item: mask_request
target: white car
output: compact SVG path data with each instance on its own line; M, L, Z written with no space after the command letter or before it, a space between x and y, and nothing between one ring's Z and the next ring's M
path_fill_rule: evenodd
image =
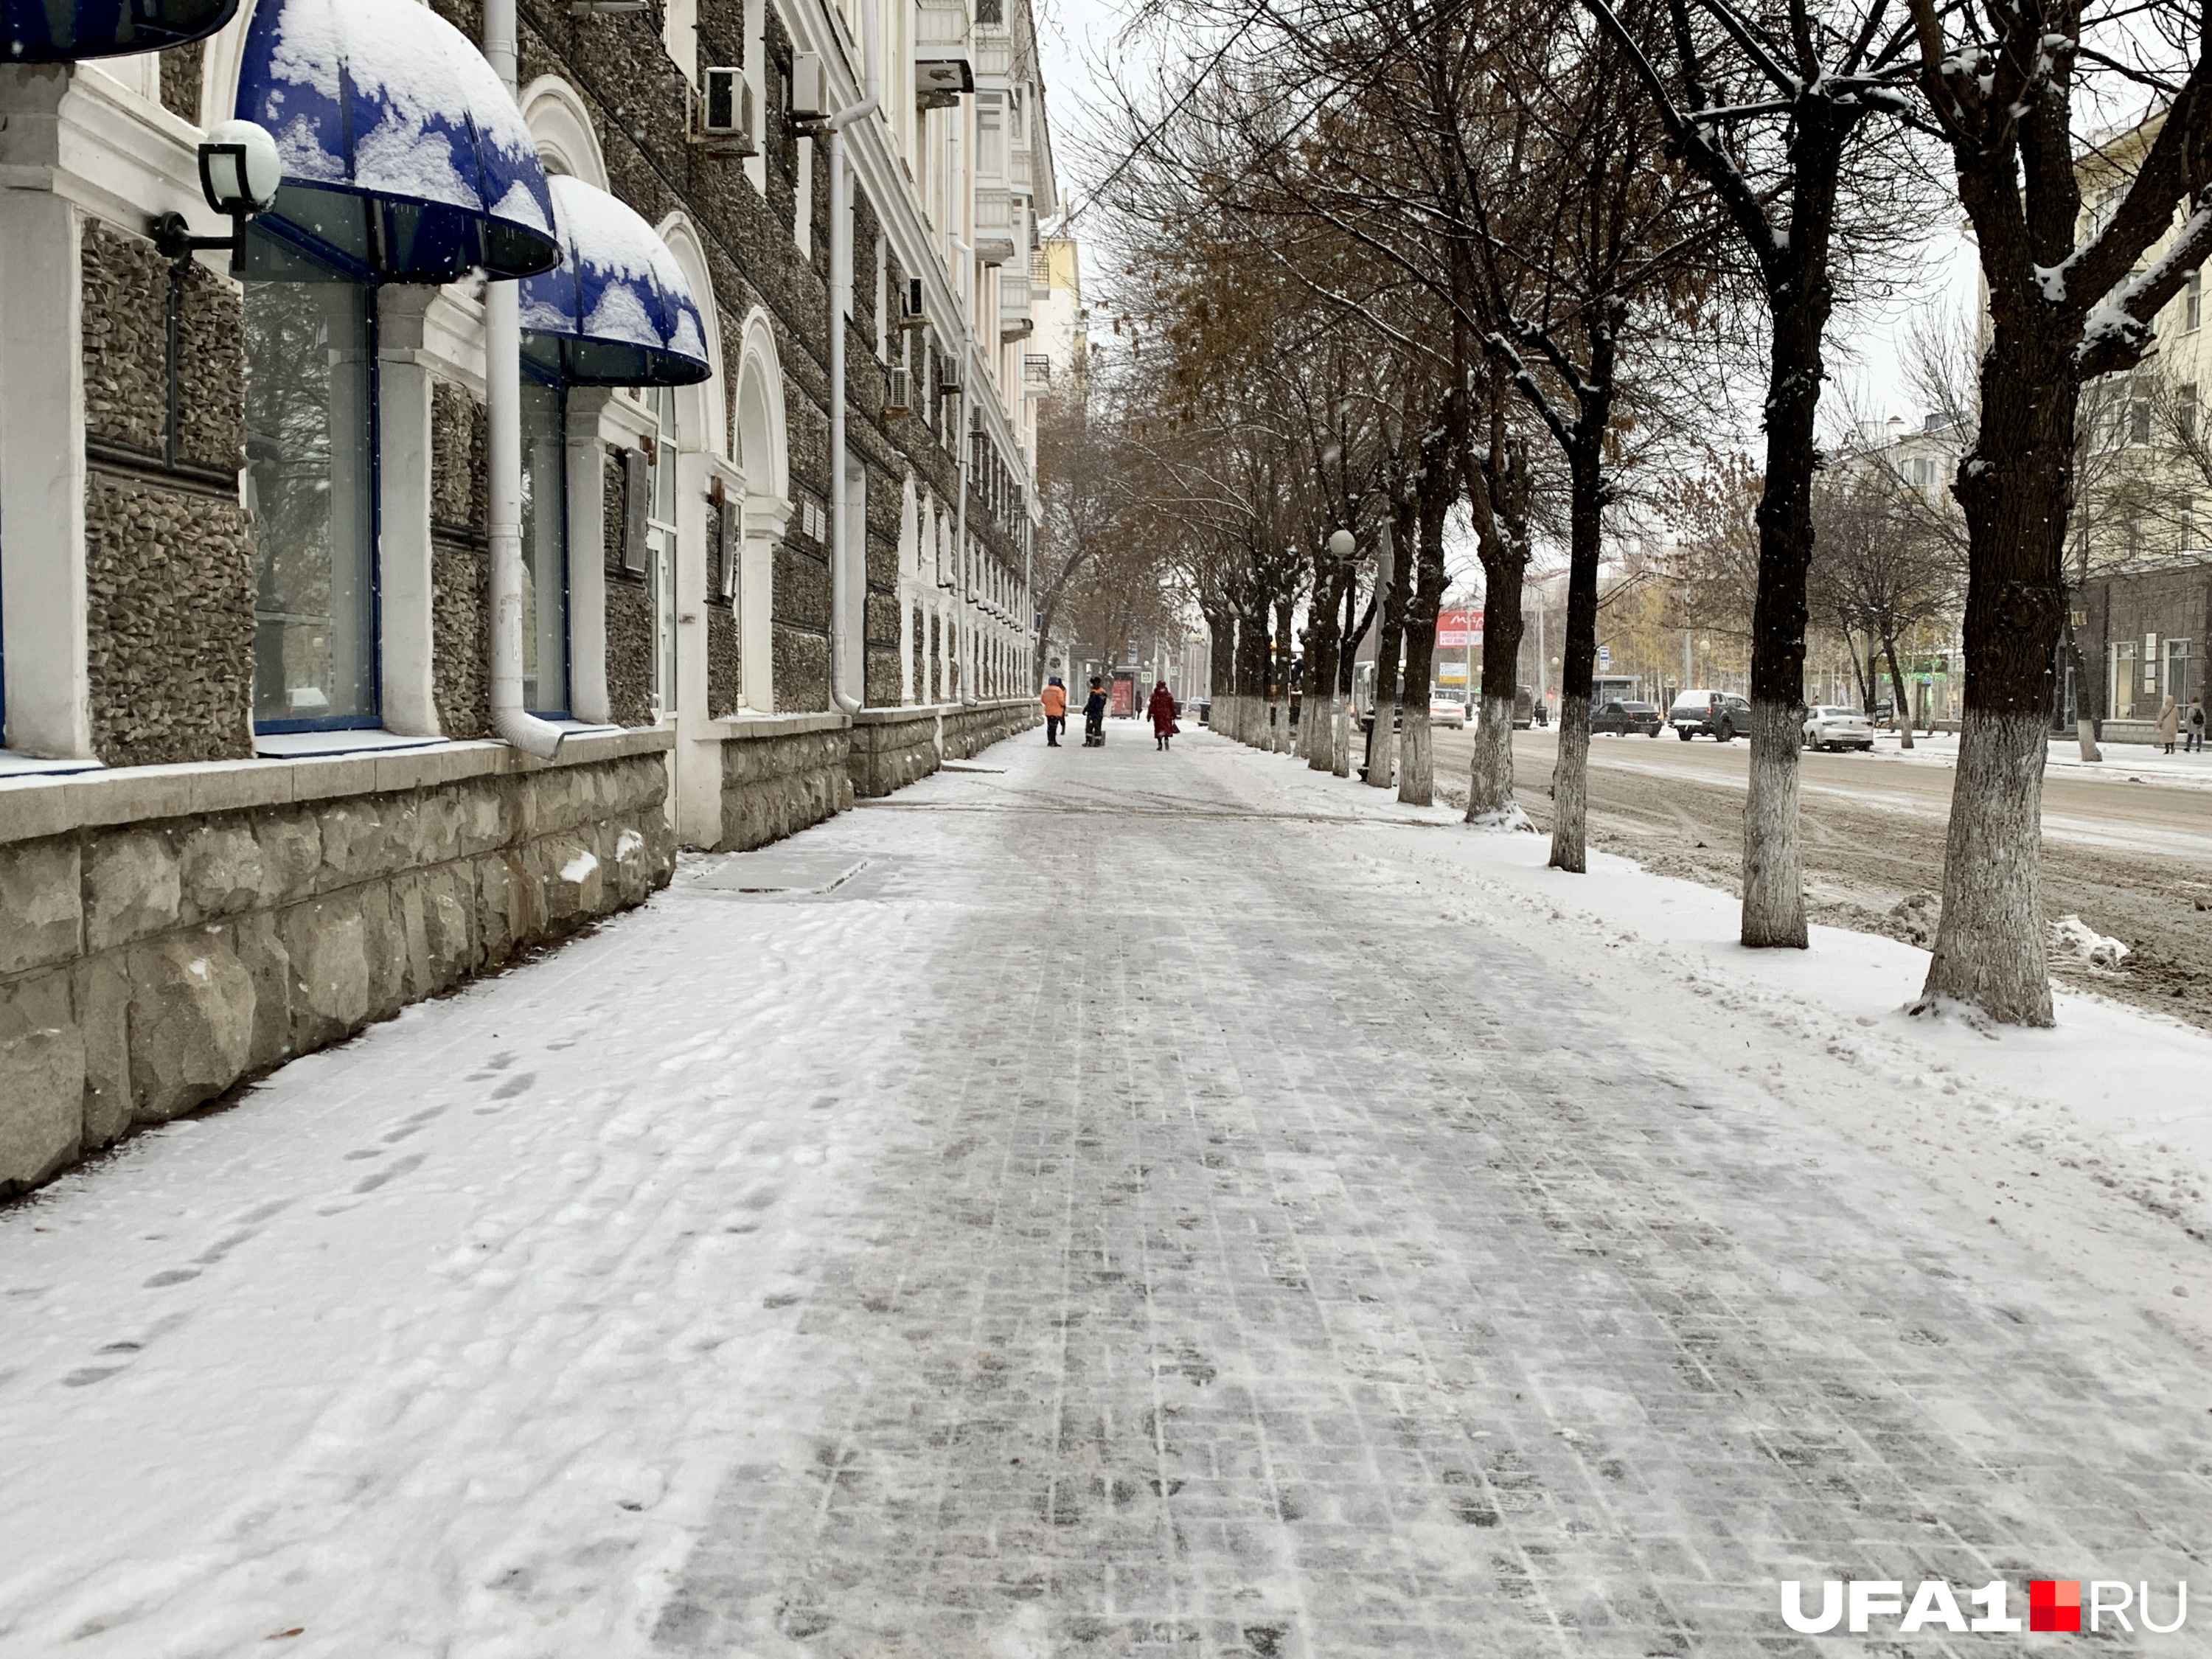
M1857 710L1840 706L1815 706L1808 708L1802 726L1802 741L1806 746L1822 750L1847 748L1866 752L1874 749L1875 732L1867 717Z
M1449 694L1436 693L1431 696L1429 708L1429 720L1431 726L1443 726L1464 730L1468 723L1467 704Z

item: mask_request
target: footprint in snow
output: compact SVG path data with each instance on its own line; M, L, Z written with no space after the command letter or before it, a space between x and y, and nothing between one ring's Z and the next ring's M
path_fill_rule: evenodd
M508 1079L492 1092L492 1099L505 1100L514 1098L529 1091L536 1080L534 1073L525 1073Z
M389 1182L421 1166L426 1161L422 1154L397 1160L392 1164L363 1178L350 1189L358 1195L373 1192Z

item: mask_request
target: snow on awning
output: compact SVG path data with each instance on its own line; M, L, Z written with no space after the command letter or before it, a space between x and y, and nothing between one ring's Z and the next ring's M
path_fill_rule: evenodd
M559 258L546 180L529 128L494 70L464 34L415 0L260 0L248 32L235 113L270 130L283 157L284 181L275 210L261 222L336 264L378 279L421 283L451 281L479 265L495 277L520 277L551 267Z
M234 15L239 0L0 0L0 62L58 62L147 52L185 45L217 33Z
M635 211L613 196L577 179L556 175L550 181L562 257L559 266L524 280L520 297L525 358L550 376L574 386L682 386L704 381L712 373L702 313L666 244Z

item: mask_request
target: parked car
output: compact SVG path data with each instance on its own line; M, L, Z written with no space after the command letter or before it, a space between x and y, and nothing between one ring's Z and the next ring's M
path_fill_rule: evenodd
M1808 709L1802 730L1804 745L1821 750L1845 748L1870 751L1874 746L1874 729L1868 718L1857 710L1840 706L1814 706Z
M1443 726L1463 731L1468 724L1467 706L1456 695L1445 691L1433 690L1429 703L1429 720L1431 726Z
M1608 701L1593 709L1590 727L1592 734L1644 735L1656 738L1664 726L1657 707L1650 702Z
M1532 689L1525 684L1516 688L1513 726L1516 729L1528 729L1536 722L1536 703Z
M1698 689L1681 691L1669 709L1666 722L1685 743L1698 734L1709 735L1725 744L1750 729L1750 706L1746 699L1716 690Z

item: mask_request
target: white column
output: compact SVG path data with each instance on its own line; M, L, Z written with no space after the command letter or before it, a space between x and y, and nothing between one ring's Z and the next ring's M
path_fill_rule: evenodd
M605 444L599 423L612 394L604 388L574 388L567 394L568 418L566 440L567 546L571 712L579 721L610 722L613 714L606 684L605 615Z
M691 396L678 394L684 418L680 421L682 447L676 456L678 538L676 574L677 723L680 739L675 754L678 836L683 844L709 848L721 840L722 747L713 733L708 696L708 634L706 599L707 484L710 462L695 446L702 434Z
M66 759L92 757L88 678L80 222L71 204L44 189L0 190L0 618L4 618L6 746L31 754ZM10 125L51 118L18 107L4 112ZM17 72L19 76L54 76L53 95L67 84L65 70Z
M441 735L434 696L434 563L430 530L432 492L432 386L422 354L425 316L439 289L393 283L379 289L379 529L378 552L381 708L384 726L392 732L416 736Z
M749 492L745 508L744 548L740 568L740 643L744 701L748 708L765 713L775 709L773 665L773 580L775 549L792 511L791 501Z

